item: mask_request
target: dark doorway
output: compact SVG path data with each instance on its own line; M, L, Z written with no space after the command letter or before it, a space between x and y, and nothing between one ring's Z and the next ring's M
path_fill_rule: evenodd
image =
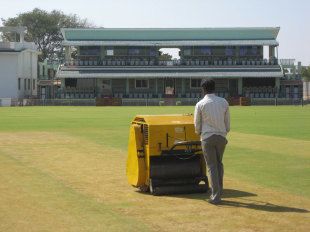
M231 97L235 97L238 96L238 80L236 79L233 79L229 80L229 93Z
M243 86L246 87L267 87L265 86L271 87L275 87L275 78L244 78L243 81Z

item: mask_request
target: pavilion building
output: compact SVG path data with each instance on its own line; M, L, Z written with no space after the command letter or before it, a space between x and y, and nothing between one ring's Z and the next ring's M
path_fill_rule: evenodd
M138 98L197 98L201 96L201 90L200 85L201 79L209 77L214 78L216 83L216 94L222 97L232 97L243 96L255 98L273 98L281 92L281 81L284 75L278 56L278 45L277 38L280 27L263 27L261 28L200 28L126 29L115 28L79 29L63 28L62 32L64 40L63 44L65 51L65 60L57 71L56 78L61 80L61 87L56 95L60 98L77 98L112 97L133 99ZM160 50L164 48L176 48L179 52L179 59L171 59L163 54Z

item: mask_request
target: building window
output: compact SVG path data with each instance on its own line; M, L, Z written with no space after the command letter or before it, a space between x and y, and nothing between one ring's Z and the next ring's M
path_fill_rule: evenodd
M114 49L110 47L111 48L107 48L106 53L107 56L114 56Z
M65 81L65 87L68 88L68 87L71 88L76 88L77 84L77 79L73 78L66 78Z
M21 78L18 78L18 90L21 90Z
M30 79L28 79L28 89L29 91L31 86L30 85Z
M225 55L228 56L234 56L235 50L234 51L234 47L231 46L227 46L225 49Z
M192 53L190 48L185 48L183 51L184 56L191 56L191 52Z
M55 75L55 71L52 69L48 69L48 79L54 79Z
M33 90L35 90L36 86L36 80L33 80Z
M80 49L80 55L87 55L85 56L89 55L98 56L100 55L100 50L102 49L98 46L82 46L78 49Z
M211 47L200 47L195 50L195 55L204 56L211 56L212 54L212 52Z
M24 82L24 90L27 90L27 79L25 77Z
M136 89L140 89L149 88L149 81L146 79L136 79L135 82L135 87Z
M193 79L195 78L192 78L190 83L190 87L193 88L200 88L201 86L201 79L197 78Z
M140 55L141 50L139 49L141 48L136 48L132 47L134 48L128 48L128 52L129 56L135 56Z
M239 49L239 55L242 56L247 56L248 51L248 47L246 46L241 46Z

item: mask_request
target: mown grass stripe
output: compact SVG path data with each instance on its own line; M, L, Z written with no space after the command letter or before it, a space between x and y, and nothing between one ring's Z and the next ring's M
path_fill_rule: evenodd
M227 147L224 157L224 163L227 175L232 176L268 187L303 196L310 197L310 162L309 158L298 156L293 156L289 155L269 152L263 152L260 150L245 148L231 145Z
M0 207L1 215L0 220L2 225L0 227L9 231L13 228L26 228L30 231L34 230L47 231L53 230L54 231L61 231L65 228L71 228L70 231L148 231L147 227L134 219L120 214L116 212L109 206L102 202L98 202L97 200L78 191L73 187L68 185L32 164L26 163L19 159L7 154L0 149L0 161L1 165L0 180ZM27 215L27 218L16 220L19 214Z

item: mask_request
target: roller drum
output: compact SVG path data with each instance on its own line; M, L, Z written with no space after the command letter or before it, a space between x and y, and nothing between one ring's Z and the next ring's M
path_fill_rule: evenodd
M154 157L151 159L150 172L150 178L155 179L174 179L179 178L177 179L188 178L194 178L202 175L201 164L200 156L196 155L189 157L179 157L175 155L166 156Z

